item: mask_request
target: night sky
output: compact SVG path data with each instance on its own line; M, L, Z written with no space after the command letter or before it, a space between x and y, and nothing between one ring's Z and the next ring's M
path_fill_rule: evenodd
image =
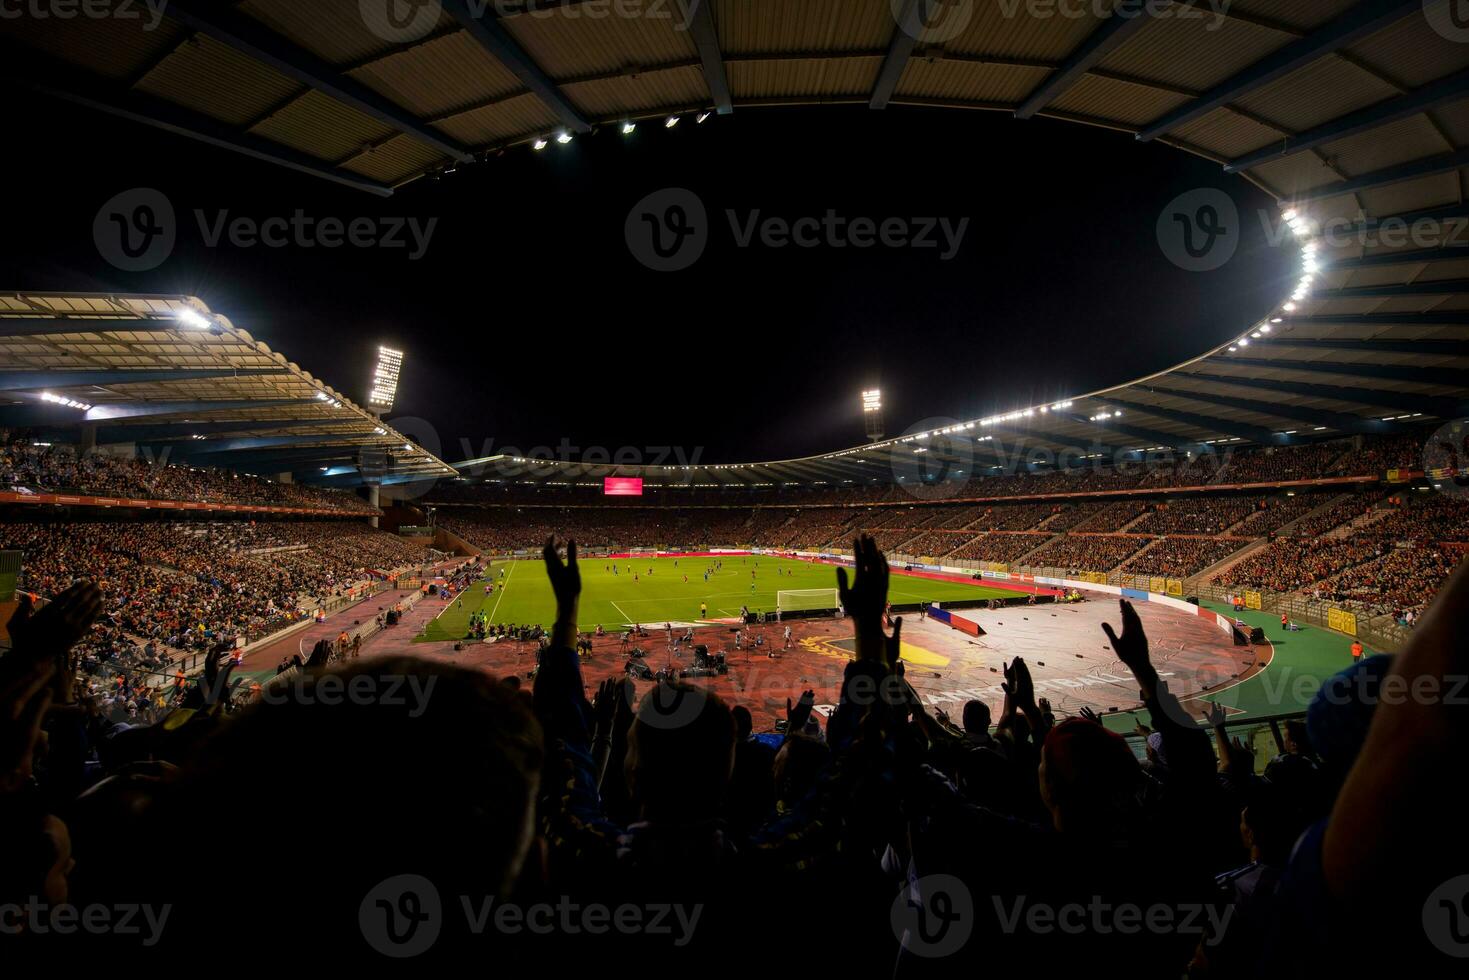
M898 108L743 109L697 126L690 116L672 131L646 120L628 137L615 126L536 153L525 146L433 181L419 181L385 200L67 104L26 96L9 104L11 140L1 162L11 191L0 250L0 289L194 293L237 325L361 402L377 344L405 349L408 361L394 418L417 417L404 431L433 431L446 460L512 448L674 446L706 463L781 458L842 448L863 441L859 390L882 386L890 435L931 418L971 418L1080 393L1169 367L1241 332L1290 291L1290 253L1267 245L1259 213L1274 214L1273 201L1211 162L1114 132L1043 120L1019 122L1003 114ZM197 219L292 217L299 208L310 218L438 219L421 260L399 249L209 246ZM934 248L738 245L727 210L741 226L758 217L901 219L913 229L926 217L968 222L956 254L946 260L941 230ZM150 272L122 272L103 259L93 238L93 220L110 197L142 186L162 190L177 214L177 243L166 262ZM1208 187L1223 189L1240 208L1242 240L1232 260L1215 272L1185 272L1166 258L1155 230L1167 204L1181 194ZM675 272L649 270L630 251L625 229L634 204L665 187L691 190L707 209L708 246L692 266Z

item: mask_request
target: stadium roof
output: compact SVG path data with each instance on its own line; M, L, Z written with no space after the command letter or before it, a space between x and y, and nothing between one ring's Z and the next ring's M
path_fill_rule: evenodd
M1073 400L1070 408L974 425L997 438L972 450L979 458L1005 434L1028 436L1028 445L1197 448L1223 440L1274 445L1466 414L1469 331L1469 202L1469 31L1450 16L1452 0L1256 0L1053 4L928 0L500 0L441 0L416 5L403 25L372 15L389 4L354 0L171 0L160 23L127 19L7 19L0 68L16 84L382 195L428 174L471 163L557 132L583 133L600 124L695 111L733 112L761 106L835 104L987 110L1105 127L1206 157L1257 185L1310 226L1318 271L1298 302L1241 329L1250 346L1222 347L1163 374ZM701 483L831 482L906 471L922 446L899 442L793 461L690 470ZM656 476L657 469L564 466L536 482L570 482L612 474ZM500 458L481 464L504 477L525 472L523 464Z
M1240 337L1177 367L1129 383L1043 405L1021 406L989 418L966 419L874 443L801 459L723 465L689 464L617 466L496 456L455 464L468 477L505 483L571 484L614 476L636 476L658 485L709 487L858 484L981 474L994 467L1014 472L1033 450L1043 450L1042 465L1079 466L1094 454L1112 460L1164 449L1198 454L1250 446L1288 446L1358 434L1390 435L1418 431L1435 421L1469 417L1469 280L1469 257L1402 252L1364 269L1346 262L1320 270L1314 294L1244 330Z
M1310 200L1332 214L1382 216L1460 202L1460 175L1469 158L1469 34L1450 15L1453 0L1131 1L1066 4L915 0L460 0L391 5L385 0L169 0L158 23L141 4L130 17L16 17L4 21L10 47L1 61L14 83L377 193L557 132L584 133L599 124L700 110L724 113L757 106L815 104L949 107L1047 117L1122 130L1216 160L1283 200ZM412 14L402 25L376 13L392 7Z
M95 427L97 442L167 446L171 461L274 476L289 471L302 483L347 486L370 482L393 483L455 473L452 468L337 391L189 296L8 293L0 296L0 424L58 432L74 440L82 427Z

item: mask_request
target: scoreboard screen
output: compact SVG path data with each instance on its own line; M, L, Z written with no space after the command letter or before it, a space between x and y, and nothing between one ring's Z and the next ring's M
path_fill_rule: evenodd
M604 496L643 496L643 480L639 478L617 478L609 477L604 479Z

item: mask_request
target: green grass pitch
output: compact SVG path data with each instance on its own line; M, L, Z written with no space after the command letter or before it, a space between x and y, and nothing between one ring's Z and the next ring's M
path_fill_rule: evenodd
M773 615L779 590L833 589L836 585L835 567L771 556L724 556L722 569L704 580L704 572L715 560L705 557L620 559L616 576L607 570L612 559L584 558L580 561L583 588L579 610L579 628L589 630L600 624L609 630L633 622L656 626L666 622L700 622L700 603L706 603L708 620L737 617L742 606ZM491 623L552 625L556 605L541 559L496 562L490 571L495 581L505 583L488 596L479 582L469 588L424 629L416 641L445 641L461 639L467 634L470 615L483 607ZM976 584L919 578L892 572L888 599L895 604L983 599L1015 595L1011 592Z

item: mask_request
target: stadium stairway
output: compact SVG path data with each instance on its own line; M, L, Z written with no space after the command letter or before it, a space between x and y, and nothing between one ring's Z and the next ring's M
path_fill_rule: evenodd
M1322 540L1340 540L1357 534L1374 524L1385 519L1395 512L1394 508L1385 505L1385 501L1376 501L1368 513L1360 515L1322 535Z
M1013 567L1025 565L1030 557L1066 535L1063 534L1058 534L1044 538L1038 545L1015 560L1008 564Z
M1319 506L1296 519L1280 527L1276 532L1277 536L1284 535L1297 524L1306 520L1311 519L1333 507L1351 495L1347 494L1338 494L1331 496Z
M1155 511L1150 509L1143 512L1127 522L1116 531L1119 533L1126 533Z
M1267 538L1259 538L1243 544L1241 548L1230 554L1220 561L1203 569L1195 575L1189 577L1188 582L1209 582L1213 577L1224 573L1257 552L1268 546L1269 542Z

